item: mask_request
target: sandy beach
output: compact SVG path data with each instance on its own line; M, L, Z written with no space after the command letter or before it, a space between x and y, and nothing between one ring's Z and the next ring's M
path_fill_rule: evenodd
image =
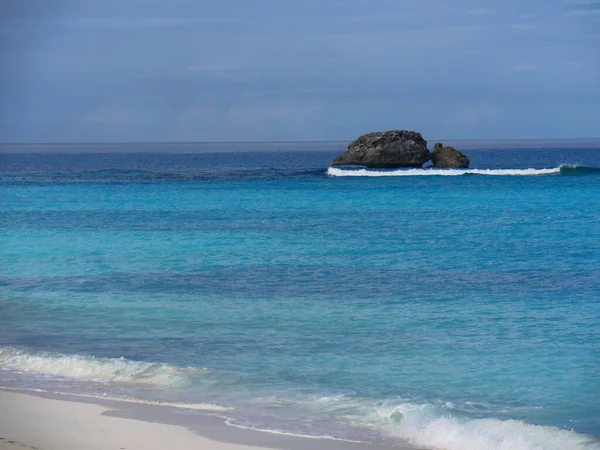
M0 390L0 450L38 449L43 450L161 450L169 448L180 450L258 450L262 449L299 450L303 449L320 450L381 450L389 447L323 439L310 439L245 430L227 426L220 417L175 414L168 408L42 393Z
M190 449L239 450L259 450L261 447L247 446L218 442L199 436L185 427L153 423L124 418L110 417L104 414L111 409L98 405L43 398L26 394L0 391L0 403L2 411L0 418L0 450L34 449L51 450L147 450L173 448L182 450Z

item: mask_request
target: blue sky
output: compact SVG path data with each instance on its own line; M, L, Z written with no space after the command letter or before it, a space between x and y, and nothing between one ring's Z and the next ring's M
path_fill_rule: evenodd
M58 1L48 0L3 0L0 6L0 142L207 141L320 140L349 140L366 131L400 128L416 129L428 139L503 139L600 137L600 0L302 0L96 0Z

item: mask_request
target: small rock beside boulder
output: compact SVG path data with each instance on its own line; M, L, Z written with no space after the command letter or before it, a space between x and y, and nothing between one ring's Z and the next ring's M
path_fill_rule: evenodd
M436 143L433 151L431 154L431 159L433 163L433 167L442 168L468 168L470 164L469 158L465 155L452 147L445 147L440 143Z
M369 133L361 136L349 145L347 151L333 161L331 165L360 165L370 168L422 167L424 163L430 160L430 154L427 147L427 143L419 133L413 131L399 130Z

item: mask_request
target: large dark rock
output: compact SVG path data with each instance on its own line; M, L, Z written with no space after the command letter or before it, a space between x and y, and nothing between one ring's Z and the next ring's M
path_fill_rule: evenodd
M420 167L431 158L427 147L427 143L419 133L413 131L397 130L392 131L368 133L360 137L349 145L345 153L333 160L332 165L361 165L370 168Z
M465 155L452 147L445 147L440 143L436 143L433 151L431 157L434 167L445 168L468 168L470 163L469 158Z

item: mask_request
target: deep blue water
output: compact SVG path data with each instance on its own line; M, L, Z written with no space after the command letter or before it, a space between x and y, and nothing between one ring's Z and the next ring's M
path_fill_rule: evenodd
M327 176L328 164L344 145L329 144L288 144L284 149L260 144L240 152L191 154L0 154L0 385L128 397L188 405L226 415L233 424L297 433L393 443L395 439L447 449L559 449L600 448L594 436L600 436L600 168L600 149L469 150L473 169L495 169L487 175L435 176ZM509 169L513 175L498 175L497 169Z

